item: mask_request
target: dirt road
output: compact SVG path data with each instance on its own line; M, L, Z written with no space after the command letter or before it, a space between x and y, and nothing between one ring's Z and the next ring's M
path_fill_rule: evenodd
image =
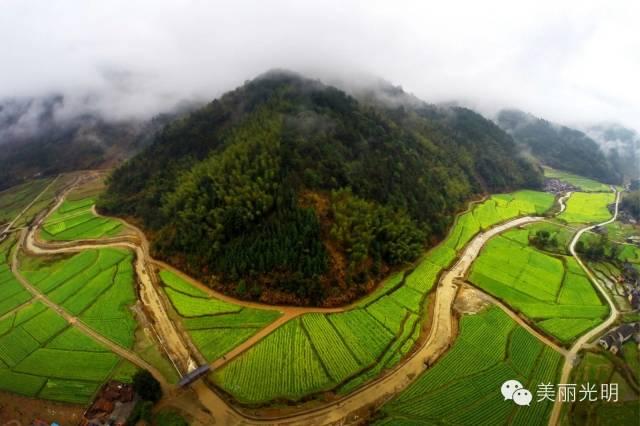
M262 425L269 424L292 425L296 424L317 425L351 422L368 407L377 406L390 399L413 382L425 369L439 358L450 346L455 333L453 326L452 306L461 283L484 244L492 237L512 228L544 219L540 217L522 217L497 226L475 236L465 248L456 264L449 270L443 273L436 287L432 309L433 319L429 334L423 344L402 362L382 376L345 397L317 408L313 408L301 413L278 417L255 418L246 413L241 413L200 380L191 386L203 406L209 410L216 424L249 424ZM37 241L36 231L43 219L30 229L23 241L23 249L36 254L48 254L79 251L92 248L119 247L131 249L136 253L136 271L140 284L140 297L146 310L152 313L154 325L173 361L187 370L196 367L187 345L168 316L159 293L157 279L151 265L162 267L178 274L214 297L247 307L265 309L275 309L283 312L283 316L244 344L225 355L226 360L215 360L213 365L218 367L250 347L275 328L298 315L309 312L342 312L351 306L330 309L281 306L269 306L234 299L216 292L168 265L154 260L149 256L149 244L140 229L127 225L135 231L135 238L128 236L96 241L78 241L56 244ZM560 200L562 210L565 202Z
M52 301L26 280L21 274L19 268L18 251L16 248L11 259L11 270L16 278L32 295L36 301L40 301L51 309L55 311L71 325L90 337L124 358L141 368L149 370L160 383L165 393L170 393L171 386L160 372L137 355L123 347L114 343L85 324L78 318L70 314L63 308ZM20 237L23 241L27 233L23 230Z
M155 274L151 273L147 263L148 255L143 244L140 244L139 240L128 236L111 238L107 240L60 243L48 243L37 240L37 231L48 215L44 215L29 230L21 245L24 250L35 255L43 255L61 253L73 253L88 249L96 249L108 247L117 247L132 250L135 254L135 268L139 283L139 296L147 314L151 316L150 321L161 340L161 344L174 365L180 369L179 373L183 374L197 367L197 364L191 355L186 344L170 319L159 294L155 280ZM49 213L53 212L63 201L66 195L71 189L61 196Z
M619 311L609 293L594 276L588 268L584 264L575 251L575 247L581 236L597 226L603 226L615 221L617 217L621 193L616 191L616 199L614 213L612 217L607 221L580 229L574 236L570 244L570 251L572 255L582 268L590 280L609 305L610 311L608 318L603 322L580 337L570 349L565 358L559 383L569 383L568 380L576 359L578 352L595 337L601 334L615 322L619 315ZM558 426L562 407L561 401L557 399L554 404L549 420L549 426Z

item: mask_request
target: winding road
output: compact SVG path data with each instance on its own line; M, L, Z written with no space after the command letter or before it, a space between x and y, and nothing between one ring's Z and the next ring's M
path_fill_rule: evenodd
M410 385L427 367L435 362L450 346L456 332L452 312L452 305L470 267L487 241L493 237L512 228L545 219L527 216L505 222L477 235L468 243L455 265L442 274L436 287L433 305L433 320L427 337L423 343L393 369L343 398L295 414L269 417L255 417L232 406L202 380L190 385L200 402L211 414L216 424L261 425L271 424L288 425L318 425L350 423L357 421L357 416L370 407L377 407ZM155 272L157 267L171 270L214 297L247 307L278 310L283 313L282 317L221 358L210 363L216 369L259 341L276 328L296 316L310 312L339 312L347 310L352 306L336 308L307 308L283 306L270 306L234 299L219 293L166 264L150 258L148 241L141 230L123 221L133 234L104 239L54 243L37 240L37 231L49 214L57 209L72 188L68 188L58 199L47 215L43 215L26 231L21 234L20 247L27 252L37 255L71 253L93 248L116 247L129 249L135 252L135 268L138 279L140 299L161 344L181 375L197 366L188 342L169 317ZM15 250L11 268L20 281L32 294L57 311L71 324L137 365L150 370L155 376L160 374L133 353L117 345L96 333L49 300L20 275L18 269L17 250ZM575 241L590 228L581 229L572 242L571 251L612 306L612 313L605 323L580 338L568 353L537 332L500 302L492 300L513 318L532 332L539 339L565 355L564 377L568 377L573 360L582 345L613 322L617 314L610 299L575 254ZM562 212L568 194L558 200ZM172 393L169 385L162 379L163 386ZM617 215L618 193L615 216L608 223L612 222Z
M609 305L610 311L608 318L596 327L581 336L572 346L569 351L565 356L565 361L560 375L559 383L568 383L569 376L577 358L577 355L581 349L595 337L601 334L612 325L613 325L620 313L612 298L609 293L595 277L582 261L576 252L575 247L583 234L598 226L603 226L614 222L617 218L621 193L616 191L616 198L613 216L607 221L580 229L574 236L570 244L570 252L575 259L585 272L590 280ZM555 402L549 420L549 426L556 426L559 422L562 406L559 397Z

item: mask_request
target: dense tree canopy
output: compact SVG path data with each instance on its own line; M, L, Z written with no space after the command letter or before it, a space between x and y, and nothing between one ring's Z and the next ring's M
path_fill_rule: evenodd
M451 223L453 214L473 195L541 185L541 173L518 155L517 147L509 135L474 112L462 108L441 109L422 103L410 105L399 102L392 104L358 100L337 89L287 73L271 73L250 82L184 118L169 124L146 150L116 170L98 207L110 213L137 218L150 232L156 254L183 267L222 290L241 296L271 301L314 304L343 303L359 295L391 268L414 260L425 247L442 237Z
M532 153L545 164L560 170L564 170L604 182L617 184L621 183L622 173L614 168L611 162L604 154L597 143L582 132L567 127L554 124L517 110L502 110L498 116L498 122L501 127L513 135L517 141L528 146Z

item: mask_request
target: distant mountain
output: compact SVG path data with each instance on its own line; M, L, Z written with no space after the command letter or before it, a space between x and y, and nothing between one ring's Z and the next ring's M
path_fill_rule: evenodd
M501 110L497 117L497 124L513 136L515 140L525 146L543 163L554 168L567 171L609 183L617 184L622 182L622 172L616 169L607 158L598 143L581 131L547 121L518 110Z
M99 206L103 211L133 218L150 233L155 254L186 269L219 289L237 296L274 303L333 305L345 303L363 294L390 269L415 259L423 250L444 235L455 213L471 198L487 192L509 191L524 187L538 187L542 180L540 171L522 158L512 138L489 120L466 108L436 108L406 94L399 88L381 84L369 90L353 91L358 99L334 87L287 72L270 72L217 99L203 108L169 124L146 149L115 171Z
M606 154L613 166L624 174L626 180L640 179L640 135L635 131L615 123L601 123L599 124L586 127L585 132L600 145L601 148Z
M112 167L137 152L151 140L152 136L177 114L175 113L161 115L151 120L110 121L103 118L96 113L80 112L76 114L61 113L65 104L65 98L59 94L38 98L14 98L0 101L0 190L21 182L34 176L55 174L74 170L103 167Z

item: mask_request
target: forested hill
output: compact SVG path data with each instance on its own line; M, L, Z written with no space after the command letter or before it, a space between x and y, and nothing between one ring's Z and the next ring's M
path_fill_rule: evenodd
M424 104L388 106L372 99L362 102L335 88L285 72L269 72L164 128L149 147L115 171L98 207L104 212L133 218L147 230L152 239L154 254L182 267L221 290L237 296L275 303L338 305L365 294L388 270L413 260L425 249L444 235L455 214L469 199L482 193L508 191L522 187L538 187L542 180L540 172L520 157L514 140L490 121L467 109L440 109Z
M59 111L69 107L65 106L67 101L63 95L53 95L35 98L0 99L0 190L16 185L35 176L50 176L60 173L83 169L112 167L141 150L164 125L184 111L177 108L148 120L133 119L117 121L107 119L88 108L84 112L78 111L67 116ZM189 104L181 107L187 109Z
M604 182L617 184L621 183L622 177L620 171L616 170L600 148L598 143L580 131L549 122L518 110L503 110L498 114L497 121L498 125L512 135L516 141L525 145L531 150L532 154L545 164L554 168L593 178Z

